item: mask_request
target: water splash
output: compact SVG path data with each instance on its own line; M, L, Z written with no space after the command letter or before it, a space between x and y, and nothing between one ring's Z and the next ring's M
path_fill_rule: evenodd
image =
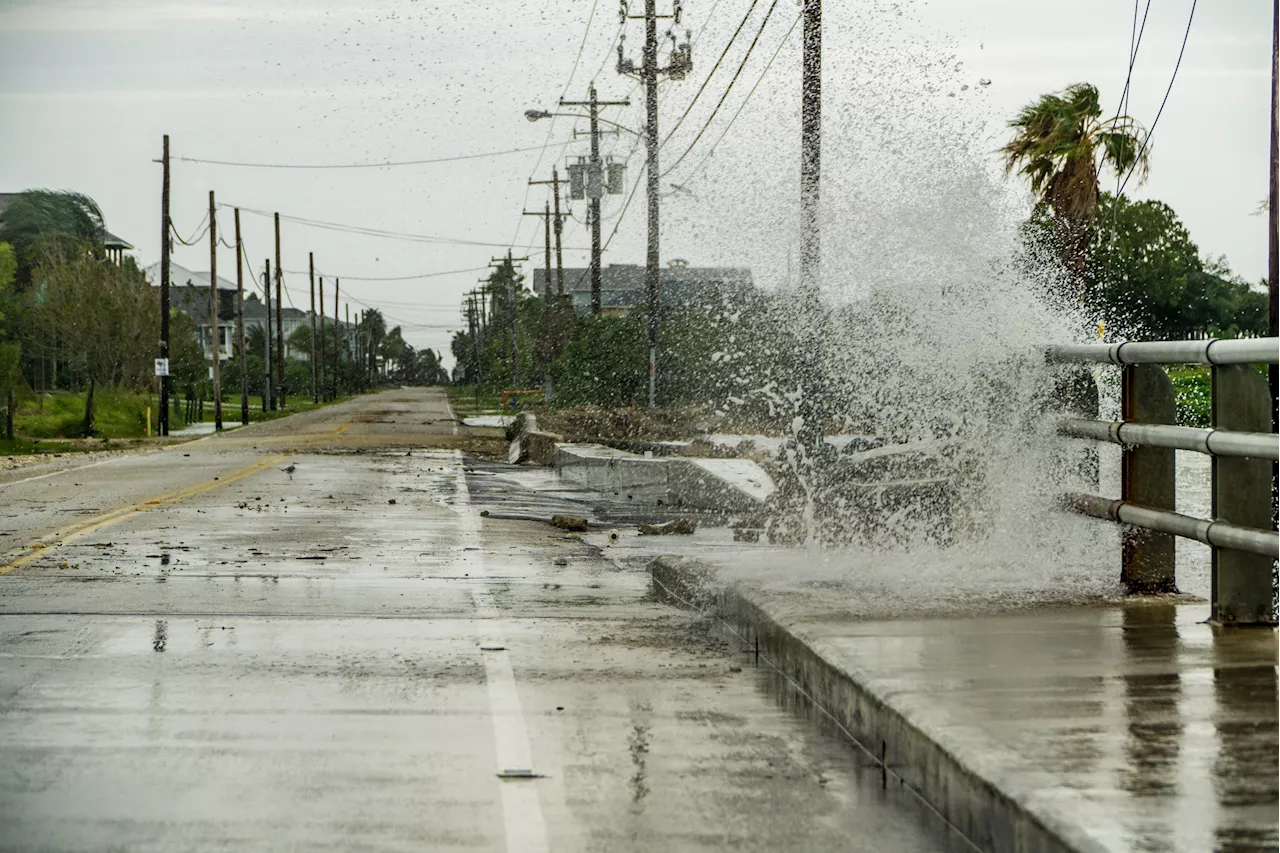
M794 147L780 136L760 142L777 158L768 172L740 162L753 180L724 181L717 198L737 212L738 227L716 240L747 256L767 249L781 295L769 307L771 340L751 343L782 355L760 369L746 398L765 398L784 417L799 410L806 388L820 387L827 431L875 438L807 454L793 444L779 455L780 489L769 519L755 519L786 541L829 550L787 575L834 578L889 565L896 574L928 572L932 584L970 582L1032 590L1049 583L1114 590L1116 534L1110 527L1061 513L1056 496L1072 487L1090 490L1096 467L1053 428L1070 375L1044 364L1045 344L1080 339L1088 323L1066 300L1043 298L1064 288L1054 265L1027 249L1019 234L1030 208L1026 190L1002 174L981 81L922 31L903 3L862 3L827 15L822 223L822 327L815 331L794 296L794 276L778 275L777 259L794 253L795 239L778 224L798 221L788 182L777 175L777 163L793 163ZM798 351L811 333L821 337L820 383L804 383L797 375Z

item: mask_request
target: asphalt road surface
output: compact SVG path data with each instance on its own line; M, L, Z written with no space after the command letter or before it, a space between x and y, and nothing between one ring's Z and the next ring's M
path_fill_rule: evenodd
M196 442L82 466L9 472L0 479L0 849L19 851L122 850L431 850L538 851L823 850L920 851L969 849L905 790L885 789L870 758L799 710L791 696L743 652L723 643L700 616L655 602L647 574L617 568L580 540L540 523L482 518L470 500L465 450L484 438L458 425L438 389L390 391Z

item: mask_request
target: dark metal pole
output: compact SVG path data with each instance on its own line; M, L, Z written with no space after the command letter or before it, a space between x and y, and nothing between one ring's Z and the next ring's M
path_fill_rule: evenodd
M240 365L241 383L241 425L247 425L249 421L249 411L248 396L249 392L247 355L244 322L243 251L240 223L240 211L235 207L234 214L236 257L236 274L237 290L236 313L236 348Z
M282 276L280 233L280 221L278 211L274 216L275 244L275 277L276 285L277 381L280 409L286 409L285 369L285 349L283 336L282 315L283 302L282 293Z
M209 193L210 279L210 300L211 366L215 423L215 431L222 431L222 419L220 377L220 358L221 340L219 318L219 299L217 287L217 235L215 193L211 189Z
M597 315L601 314L602 300L600 194L603 188L600 174L601 166L599 151L598 105L596 88L592 85L589 92L591 150L587 181L587 193L590 198L592 264L591 275L591 313Z
M645 288L647 316L647 334L649 365L648 388L648 406L653 409L656 405L656 363L658 347L660 296L659 199L659 170L658 161L659 149L658 128L656 0L645 0L645 19L646 31L642 71L646 92L646 168L648 212Z
M160 272L160 358L167 360L169 356L170 332L170 280L171 272L170 259L172 248L170 213L170 166L169 137L166 133L163 137L163 165L161 226L162 230ZM169 433L170 379L168 375L160 377L160 396L158 426L159 435L166 437Z
M311 380L313 404L318 403L316 349L315 281L314 258L313 253L309 253L310 306L311 344L310 352Z

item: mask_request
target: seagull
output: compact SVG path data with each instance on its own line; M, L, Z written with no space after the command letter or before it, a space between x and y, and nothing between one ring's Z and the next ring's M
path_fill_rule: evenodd
M289 474L289 479L292 480L292 476L296 469L296 464L290 464L289 466L280 470L285 473Z

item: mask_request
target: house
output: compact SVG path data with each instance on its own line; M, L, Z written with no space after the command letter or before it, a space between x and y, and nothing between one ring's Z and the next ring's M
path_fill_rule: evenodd
M191 317L196 327L199 345L206 357L211 357L213 337L210 322L209 273L192 271L170 261L170 308L182 311ZM222 361L233 357L235 338L237 285L219 275L217 283L218 301L219 354ZM266 305L252 290L256 285L246 280L246 294L244 298L244 319L246 339L253 328L265 326L268 320ZM300 327L312 327L312 313L286 305L280 313L280 323L285 341ZM160 266L158 262L144 271L149 283L158 287L160 283ZM296 351L286 346L286 358L308 359L311 353ZM276 305L271 313L273 346L277 328L275 321ZM326 326L333 324L333 318L325 317Z
M135 249L132 245L108 231L103 232L103 248L107 259L118 265L123 263L124 253ZM20 193L0 193L0 215L13 199L20 195Z
M753 288L751 272L745 268L715 267L702 268L689 266L681 261L675 261L660 270L660 292L663 305L689 306L709 302L719 303L742 295ZM644 286L645 266L636 264L609 264L601 270L601 302L603 315L623 316L638 306L642 308L645 300ZM574 310L582 316L591 311L591 282L590 267L582 268L564 268L564 290L572 299ZM538 267L533 272L533 290L540 295L546 295L545 269ZM552 270L553 292L557 273Z

